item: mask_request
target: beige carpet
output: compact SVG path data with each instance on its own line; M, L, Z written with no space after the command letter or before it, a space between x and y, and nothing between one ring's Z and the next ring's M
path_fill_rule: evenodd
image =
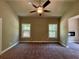
M72 50L61 46L57 44L20 44L18 45L7 52L0 56L0 59L79 59L79 54Z

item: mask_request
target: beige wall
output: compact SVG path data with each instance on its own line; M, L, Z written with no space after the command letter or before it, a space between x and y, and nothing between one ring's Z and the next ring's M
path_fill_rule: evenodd
M23 17L25 18L20 18L20 22L21 24L24 23L30 23L31 25L31 38L30 39L24 38L26 39L21 38L21 41L59 41L60 40L59 33L60 35L59 29L59 25L60 21L59 23L60 19L59 18L51 17ZM58 26L58 33L57 38L49 39L48 36L48 24L57 24Z
M68 19L74 16L79 14L79 1L78 1L74 4L73 5L68 12L67 11L61 19L61 21L60 25L61 23L60 28L60 38L61 44L66 45L67 43L68 37L67 32L68 34Z
M2 0L0 0L0 18L1 16L3 21L3 25L2 38L3 38L2 41L2 50L3 50L9 47L18 41L18 29L19 31L18 24L18 19L10 7L9 5L8 7L8 4Z
M68 37L67 35L68 33L68 20L64 19L65 17L61 19L60 26L60 42L62 45L66 45Z
M0 17L0 53L2 49L2 19Z

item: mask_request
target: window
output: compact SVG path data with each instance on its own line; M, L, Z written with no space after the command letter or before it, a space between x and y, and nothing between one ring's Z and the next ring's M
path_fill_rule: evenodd
M49 38L57 38L57 24L49 24Z
M31 28L30 30L31 24L22 24L22 37L25 38L29 38L30 36L30 32Z

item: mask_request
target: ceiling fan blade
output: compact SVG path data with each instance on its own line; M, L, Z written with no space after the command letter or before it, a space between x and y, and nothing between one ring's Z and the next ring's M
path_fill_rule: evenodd
M32 3L33 7L38 8L36 5Z
M44 10L44 12L52 12L49 10Z
M51 3L50 2L49 0L48 0L44 3L43 8L44 8Z
M30 13L33 13L37 11L35 9L34 11L30 11Z

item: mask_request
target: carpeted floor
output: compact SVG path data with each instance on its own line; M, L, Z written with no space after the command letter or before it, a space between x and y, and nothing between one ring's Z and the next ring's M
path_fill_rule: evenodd
M7 52L2 55L1 55L0 59L79 59L79 54L74 51L67 48L61 46L57 44L20 44L18 45Z
M70 49L77 50L75 51L79 52L79 42L70 42L69 44L68 42L68 46Z

